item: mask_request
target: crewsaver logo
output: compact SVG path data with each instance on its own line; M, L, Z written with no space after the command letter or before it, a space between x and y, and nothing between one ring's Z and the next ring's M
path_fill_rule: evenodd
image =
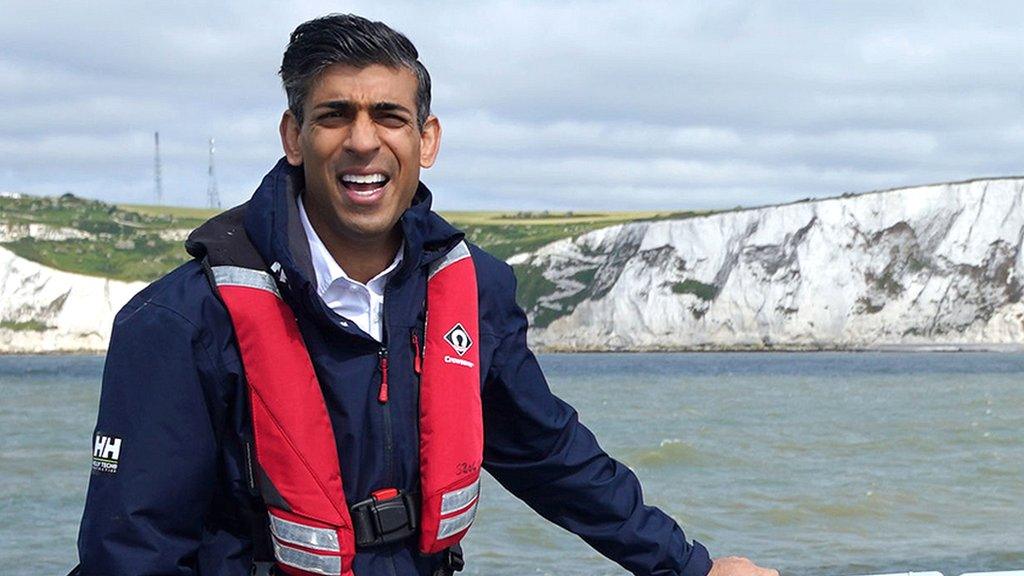
M472 347L473 342L467 330L460 323L456 323L445 335L444 338L461 357Z
M94 444L92 468L93 472L110 473L116 473L118 469L119 459L122 442L121 438L96 433L94 437Z

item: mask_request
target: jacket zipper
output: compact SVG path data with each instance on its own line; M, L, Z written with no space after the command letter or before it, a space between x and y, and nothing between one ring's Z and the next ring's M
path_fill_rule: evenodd
M411 336L413 351L413 364L414 372L418 375L422 375L422 365L421 350L419 342L419 338L414 329Z
M413 396L415 400L415 413L417 414L415 430L417 439L420 439L420 421L418 416L420 412L420 399L421 381L423 365L422 350L420 343L420 338L415 327L411 331L411 342L413 350L413 362L414 374L413 383Z
M388 352L386 346L381 346L378 352L379 364L379 369L381 373L381 379L378 397L378 401L382 404L387 404L388 400Z
M382 408L384 424L385 443L386 481L388 486L393 485L393 434L390 409L388 385L388 351L387 347L388 339L387 303L389 298L389 287L386 283L384 290L384 296L381 326L382 343L378 352L379 366L381 373L381 381L378 393L378 400Z

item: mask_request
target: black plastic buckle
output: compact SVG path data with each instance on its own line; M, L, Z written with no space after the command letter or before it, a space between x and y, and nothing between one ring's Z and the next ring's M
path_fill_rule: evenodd
M457 543L445 551L445 563L449 566L453 573L463 570L465 566L464 555L460 544Z
M454 572L462 571L465 565L463 552L460 544L456 544L446 549L442 553L442 561L433 574L433 576L454 576Z
M418 511L413 498L409 493L396 489L383 489L373 493L371 497L352 506L350 510L357 548L373 547L400 541L416 533L418 526Z

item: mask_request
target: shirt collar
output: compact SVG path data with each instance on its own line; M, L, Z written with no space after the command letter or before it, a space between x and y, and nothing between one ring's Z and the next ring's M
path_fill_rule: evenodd
M362 284L349 277L329 252L315 231L310 222L300 194L297 198L299 216L309 245L312 262L316 280L318 294L322 297L332 284L339 280L351 284ZM388 276L397 269L403 259L403 251L400 247L396 252L394 259L383 271L367 282L366 286L373 288L381 288L377 291L382 292L382 285Z

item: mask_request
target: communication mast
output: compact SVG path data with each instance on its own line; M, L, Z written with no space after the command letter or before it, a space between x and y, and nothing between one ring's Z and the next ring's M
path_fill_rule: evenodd
M214 138L209 138L209 156L208 179L208 203L210 208L219 209L220 203L214 167L215 145Z
M158 205L162 204L162 198L163 194L162 187L162 170L160 154L160 144L159 133L158 131L154 133L155 139L154 172L154 182L156 197L156 201Z

